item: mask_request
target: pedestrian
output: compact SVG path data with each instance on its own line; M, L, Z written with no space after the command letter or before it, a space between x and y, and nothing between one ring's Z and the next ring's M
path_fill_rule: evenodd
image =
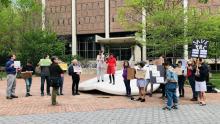
M126 90L126 96L130 97L131 96L131 92L130 81L131 80L127 79L127 73L128 75L127 70L129 68L130 68L129 62L128 61L124 61L123 66L123 74L122 75L123 77Z
M58 104L56 100L57 95L59 86L60 86L61 80L61 75L63 72L63 71L58 64L59 60L58 61L58 57L55 56L51 57L51 59L52 63L49 68L50 75L50 79L51 85L53 89L52 90L52 95L51 97L52 105L56 105Z
M79 91L78 90L79 83L80 79L80 75L82 71L81 68L81 67L77 60L75 58L73 61L72 59L72 63L68 68L68 72L71 77L72 75L72 95L80 95Z
M185 93L184 89L185 77L185 70L182 65L182 61L178 61L178 65L175 70L177 71L178 78L178 82L179 90L180 97L184 97L184 93Z
M98 55L97 56L96 63L97 61L97 82L101 82L100 81L104 82L104 64L105 58L102 50L100 50ZM100 79L101 77L101 81Z
M6 66L5 67L7 75L7 88L6 95L6 99L10 99L17 98L19 97L15 95L16 83L16 79L17 71L19 71L19 68L16 69L14 66L14 62L16 58L16 54L15 56L14 54L9 56L10 60L6 62Z
M50 81L49 83L50 79L49 81L50 72L49 69L51 62L49 58L49 55L45 55L44 57L45 58L40 60L47 60L45 61L50 62L48 65L48 63L45 65L40 65L41 67L41 96L44 96L44 84L46 80L46 91L48 96L51 96L50 89ZM39 63L41 63L40 61Z
M112 81L113 78L113 86L115 83L115 78L116 64L116 59L112 53L111 53L109 57L108 57L106 62L107 64L107 74L109 74L109 78L110 82L109 82L111 85Z
M166 107L163 108L163 110L171 110L172 108L174 109L178 109L177 105L178 103L178 99L176 94L176 90L178 81L178 77L176 72L175 72L173 67L169 65L172 65L169 63L165 63L164 65L166 69L166 80L165 91L167 98L168 101L167 102Z
M193 63L190 61L188 61L187 66L187 78L190 84L192 90L193 96L191 100L192 101L197 101L198 99L198 92L195 91L195 73L194 75L193 71L195 67L194 63Z
M195 76L195 89L198 93L199 91L199 104L202 106L206 105L206 101L205 92L207 91L206 82L207 77L208 73L208 70L203 63L201 58L200 58L196 60L196 67L193 72L194 72Z
M138 68L137 66L136 72L137 73L137 71L141 71L139 72L144 73L144 77L137 77L137 75L136 76L137 82L137 86L139 90L139 99L138 97L137 101L144 102L145 102L145 96L146 94L145 89L147 85L147 83L148 83L146 79L145 79L147 72L146 68L144 68L145 66L145 62L140 62Z
M30 93L30 91L32 83L32 76L35 72L34 68L31 61L29 60L28 60L26 65L22 68L22 72L32 73L29 75L27 76L29 77L24 77L24 78L26 85L26 97L31 96L32 96Z

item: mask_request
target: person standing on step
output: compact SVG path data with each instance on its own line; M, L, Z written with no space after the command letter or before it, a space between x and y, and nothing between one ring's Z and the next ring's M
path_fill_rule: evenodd
M22 68L22 72L28 72L32 73L31 77L28 77L24 79L26 84L26 97L31 96L32 96L30 93L30 91L32 83L32 76L35 72L34 68L31 61L29 60L28 60L26 65Z
M58 61L58 57L54 56L52 57L51 58L52 63L50 67L49 66L50 78L51 86L53 87L51 99L52 101L52 105L57 105L57 103L56 99L58 91L61 81L61 75L63 72L63 71L58 64L59 60Z
M72 75L72 95L80 95L79 91L78 93L78 88L80 80L80 76L81 72L82 72L81 67L77 60L75 58L73 61L72 59L72 63L68 68L68 73L71 77Z
M108 57L106 62L107 64L107 74L109 74L109 78L110 82L109 82L111 85L112 81L113 78L113 86L115 83L115 78L116 64L116 59L112 53L111 53L109 57Z
M129 62L128 61L124 61L123 66L123 74L122 75L123 77L126 90L126 96L130 97L131 96L131 92L130 81L131 80L127 79L127 73L128 75L127 70L129 68L130 68Z
M104 82L104 70L105 58L102 50L100 50L98 55L97 56L96 63L97 61L97 82L101 82L100 81ZM101 77L101 81L100 79Z

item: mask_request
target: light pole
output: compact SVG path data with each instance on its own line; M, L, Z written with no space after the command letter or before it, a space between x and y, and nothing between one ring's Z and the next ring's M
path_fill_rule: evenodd
M45 15L46 1L44 0L40 1L42 2L42 15L41 13L42 17L42 30L45 30Z

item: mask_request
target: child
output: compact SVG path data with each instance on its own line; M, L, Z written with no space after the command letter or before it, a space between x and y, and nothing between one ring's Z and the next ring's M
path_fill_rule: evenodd
M129 62L128 61L124 61L123 68L123 74L122 75L124 79L124 83L126 88L126 96L130 97L131 95L131 89L130 84L130 80L127 79L127 68L131 67L129 66Z

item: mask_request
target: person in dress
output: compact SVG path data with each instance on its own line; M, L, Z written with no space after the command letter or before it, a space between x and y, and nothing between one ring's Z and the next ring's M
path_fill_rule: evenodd
M106 64L107 62L107 74L109 74L109 78L110 82L109 82L111 85L112 81L113 78L113 86L115 83L115 78L116 64L116 58L112 55L114 54L110 54L110 55L107 59Z

